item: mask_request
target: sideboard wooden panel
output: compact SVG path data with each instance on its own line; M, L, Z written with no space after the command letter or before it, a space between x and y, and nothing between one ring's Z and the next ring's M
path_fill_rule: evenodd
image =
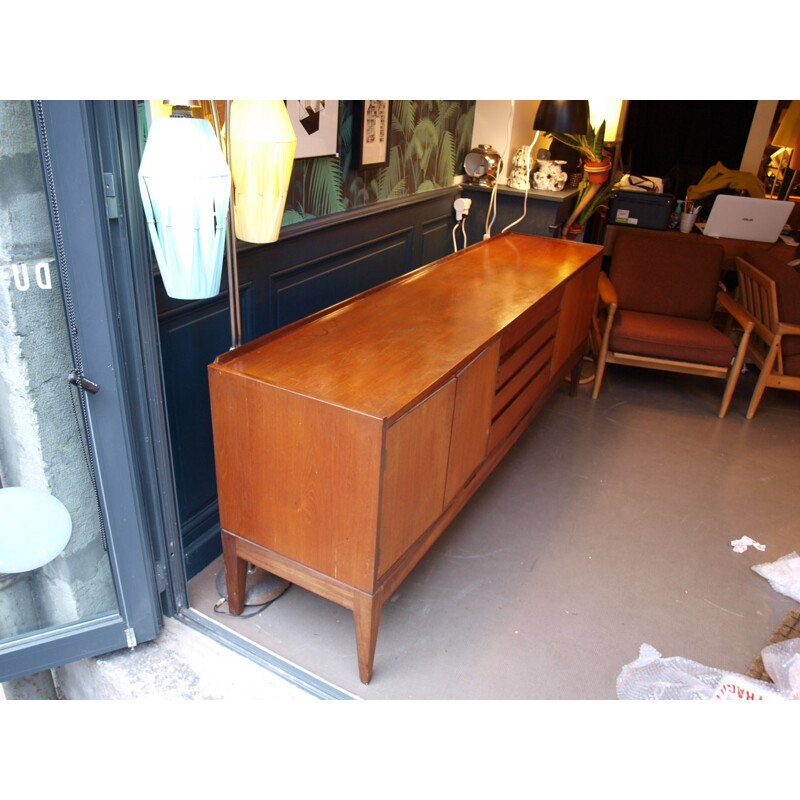
M385 437L385 457L379 537L378 577L382 576L408 549L415 541L443 512L456 384L454 379L425 399L388 428Z
M494 396L494 385L498 361L499 342L495 342L457 375L447 479L444 504L449 504L486 457Z
M576 388L603 251L599 246L507 232L486 240L220 356L208 367L223 543L231 613L243 611L246 565L248 561L353 610L360 679L371 680L381 607L507 452L544 402L570 373Z

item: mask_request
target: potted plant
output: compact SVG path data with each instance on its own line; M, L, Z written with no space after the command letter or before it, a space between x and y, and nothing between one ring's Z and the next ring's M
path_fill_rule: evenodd
M587 224L593 215L608 199L611 194L618 186L619 181L609 181L604 186L593 182L586 176L580 183L575 209L568 222L564 226L562 238L576 239L584 230Z
M571 134L552 132L551 136L558 141L579 152L583 158L585 172L590 182L604 183L611 168L611 161L608 154L604 149L605 119L596 130L590 127L588 134Z
M563 229L562 238L567 238L573 225L577 222L584 225L596 208L609 193L612 187L608 185L598 198L602 185L608 180L612 166L610 157L604 148L605 119L596 130L590 127L587 134L571 134L552 132L551 136L556 140L578 151L583 159L584 174L575 208Z

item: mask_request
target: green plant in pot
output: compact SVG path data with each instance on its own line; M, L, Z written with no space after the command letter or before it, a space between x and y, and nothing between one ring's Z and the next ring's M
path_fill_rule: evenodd
M584 177L580 184L574 212L563 228L562 238L573 238L582 232L595 212L608 201L609 197L618 187L619 181L609 181L604 184L596 184Z
M596 130L590 127L589 132L579 135L552 132L551 136L556 140L578 151L583 158L584 178L575 208L563 229L562 238L567 238L573 223L584 224L603 199L596 199L603 186L608 180L612 166L610 157L604 149L605 119ZM601 196L607 196L610 192L611 186L606 186Z

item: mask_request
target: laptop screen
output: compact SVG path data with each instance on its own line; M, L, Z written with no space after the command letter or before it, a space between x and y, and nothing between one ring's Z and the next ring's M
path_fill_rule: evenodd
M760 198L754 198L720 194L716 198L703 230L704 235L719 238L729 238L765 242L776 242L794 207L794 202Z

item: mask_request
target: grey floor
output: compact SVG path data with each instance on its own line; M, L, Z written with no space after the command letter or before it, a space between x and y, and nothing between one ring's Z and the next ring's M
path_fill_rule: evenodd
M800 395L769 389L753 421L744 416L755 376L744 374L726 419L716 418L723 382L609 365L600 398L593 402L589 383L573 399L560 390L472 500L384 607L371 684L362 686L358 678L352 614L294 585L261 614L245 620L215 613L217 561L189 583L192 608L334 686L363 699L616 699L615 683L622 667L634 660L644 642L668 656L681 656L721 669L744 673L796 601L773 590L751 567L800 550L800 448ZM734 554L731 541L748 535L767 547Z

